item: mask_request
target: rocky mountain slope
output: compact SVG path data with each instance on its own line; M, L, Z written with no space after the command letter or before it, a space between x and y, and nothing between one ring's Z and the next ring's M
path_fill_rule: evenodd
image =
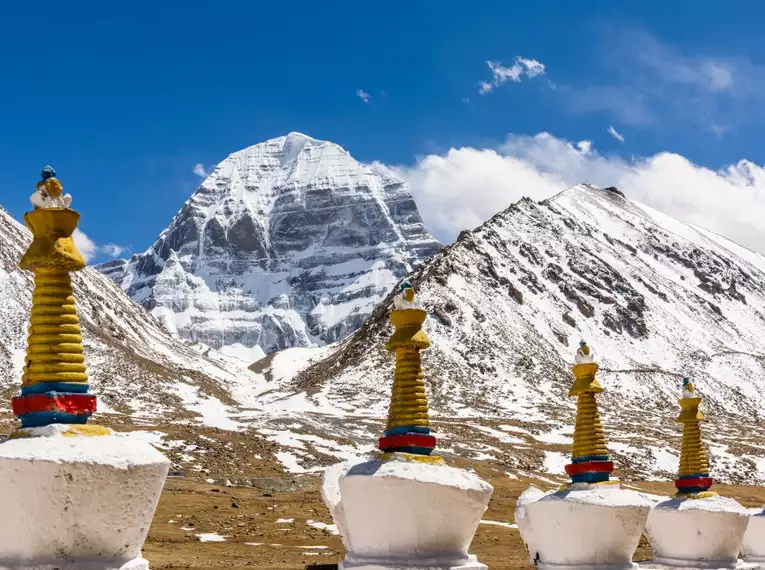
M216 353L204 356L201 349L168 334L153 317L132 301L111 281L95 269L88 268L73 277L84 339L86 360L93 390L99 395L99 409L117 423L180 420L191 421L215 407L223 408L245 402L246 398L236 399L236 395L256 391L258 377L244 370L234 359L227 359ZM0 368L3 372L1 386L6 396L5 412L9 412L8 397L17 394L20 388L33 286L32 274L19 270L17 263L31 240L31 233L0 207L0 320L3 324L0 334Z
M607 391L600 398L605 427L620 477L671 480L677 467L680 433L675 421L681 376L692 376L710 419L705 428L715 478L730 483L765 483L765 456L762 395L765 384L765 259L701 228L691 227L626 199L617 191L582 185L540 203L524 199L459 239L409 275L430 315L425 327L434 344L424 358L439 451L454 463L483 466L511 478L551 485L561 482L573 431L574 403L566 394L572 381L568 369L580 337L589 340L601 365L599 376ZM388 317L392 296L388 295L359 330L343 341L325 346L292 348L268 355L246 371L218 352L171 336L104 276L89 268L76 278L90 371L106 412L98 420L144 429L134 435L151 441L174 459L177 469L244 481L278 474L281 468L295 474L316 471L339 460L371 452L383 428L394 363L382 347L390 332ZM18 387L32 282L14 266L29 239L28 232L3 212L0 216L0 312L6 326L0 334L0 364L6 371L6 398Z
M465 444L474 454L512 463L541 443L564 445L570 443L574 402L566 396L572 380L568 370L579 340L585 338L596 351L606 392L600 399L612 450L627 472L640 476L671 476L677 462L679 430L674 424L682 376L690 375L704 399L710 421L707 428L716 476L732 481L765 481L761 422L765 417L765 258L705 230L689 226L626 198L617 190L580 185L538 204L525 198L471 232L467 232L410 277L431 317L426 326L434 346L425 354L432 409L442 418L457 418L441 428L455 434L484 431L482 444ZM369 410L384 415L393 363L382 347L389 332L390 295L358 332L285 383L283 389L303 393L318 406L358 413ZM565 448L552 447L535 466L562 473ZM477 426L479 416L489 423Z
M127 261L110 262L100 269L169 328L183 337L254 360L264 354L287 348L314 346L337 341L357 329L399 278L441 248L424 226L406 183L379 168L360 164L338 145L293 133L233 153L212 172L147 251Z

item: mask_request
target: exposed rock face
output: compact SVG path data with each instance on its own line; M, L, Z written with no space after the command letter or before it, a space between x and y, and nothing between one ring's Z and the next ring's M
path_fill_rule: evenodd
M333 342L356 330L397 280L441 247L425 228L407 185L383 169L360 164L339 146L294 133L235 152L220 164L186 203L150 249L126 262L111 262L100 269L171 329L184 337L212 346L258 347L266 353L297 346L310 346Z

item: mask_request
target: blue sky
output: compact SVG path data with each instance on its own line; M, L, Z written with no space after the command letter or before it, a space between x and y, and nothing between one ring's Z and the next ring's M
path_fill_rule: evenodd
M0 161L4 174L0 189L0 203L20 219L43 164L53 164L83 217L81 227L99 247L111 242L138 252L146 249L200 182L194 165L213 165L235 150L293 130L339 143L359 159L401 166L420 196L441 176L429 169L453 149L474 147L532 169L545 179L567 184L571 177L623 179L636 168L658 178L654 159L665 150L691 162L694 175L713 173L746 158L753 163L747 173L727 172L716 182L746 193L747 205L765 200L759 168L765 154L760 135L765 119L765 39L760 32L765 6L757 2L459 2L455 1L293 2L53 2L15 3L0 19ZM465 220L438 221L438 211L428 215L443 240L456 231L452 226L471 223L489 215L482 211ZM655 193L672 193L674 186L652 192L645 181L634 192L643 200L663 203ZM700 222L714 205L714 184L700 205ZM505 189L495 208L524 193L524 188ZM426 205L436 210L459 203L432 197ZM743 225L734 210L717 230ZM673 196L664 210L685 212ZM694 188L688 188L682 199L695 204ZM761 237L756 234L731 236L744 242ZM527 191L533 196L550 189L542 186ZM109 254L101 248L93 259L104 260ZM611 126L624 142L607 132ZM498 172L505 180L514 170Z

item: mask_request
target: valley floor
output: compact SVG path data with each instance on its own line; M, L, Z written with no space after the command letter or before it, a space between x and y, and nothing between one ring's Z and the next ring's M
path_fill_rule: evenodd
M319 475L269 477L250 481L248 487L228 487L225 481L213 484L178 478L168 479L144 551L154 570L208 570L217 569L332 570L344 554L340 538L334 534L331 519L321 500ZM472 551L493 570L531 569L519 532L513 525L515 503L519 495L531 484L547 490L556 487L547 476L511 479L504 473L487 466L474 464L477 473L495 486L493 498L473 543ZM765 503L765 487L717 486L718 492L734 497L747 506L756 506ZM645 483L634 486L650 493L663 494L673 492L671 483ZM650 546L643 540L636 554L636 561L650 558Z

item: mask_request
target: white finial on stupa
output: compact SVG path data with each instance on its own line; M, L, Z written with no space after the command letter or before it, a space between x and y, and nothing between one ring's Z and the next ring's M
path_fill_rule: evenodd
M394 309L399 310L416 309L421 308L415 298L415 293L410 282L405 280L400 287L400 291L394 298Z
M72 196L63 194L63 188L60 182L56 177L56 172L52 167L46 166L42 171L41 176L42 180L37 183L35 193L30 197L30 201L35 209L70 208L72 201Z
M578 349L575 356L575 363L577 364L590 363L594 362L594 354L590 348L584 340L580 340Z
M687 376L683 380L683 385L681 395L682 399L698 398L698 397L695 393L695 388Z

